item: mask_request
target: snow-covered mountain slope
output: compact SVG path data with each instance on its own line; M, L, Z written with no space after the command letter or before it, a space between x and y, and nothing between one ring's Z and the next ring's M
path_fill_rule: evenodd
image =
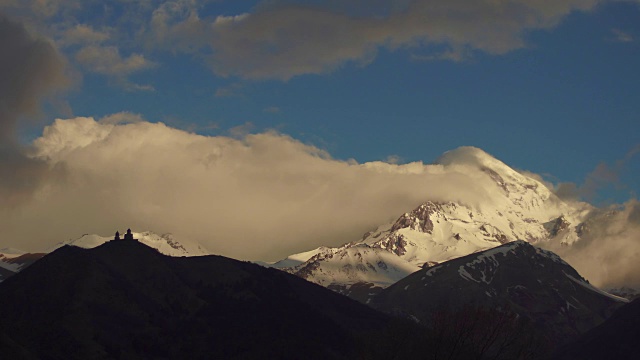
M372 283L382 287L386 287L420 269L418 266L412 264L384 249L370 247L365 244L357 244L337 250L328 249L315 255L302 265L297 267L295 273L302 277L324 286L328 286L335 283L346 285L358 283Z
M280 269L292 268L302 264L314 256L320 253L332 252L333 249L322 246L321 247L308 251L296 254L291 255L284 259L280 260L276 262L265 262L257 261L256 263L263 266L275 268Z
M396 281L399 273L418 269L520 239L535 244L546 242L557 244L570 245L579 240L581 232L585 230L583 224L594 208L585 203L564 203L540 181L516 171L478 148L464 147L444 154L436 163L448 169L454 169L486 180L487 188L483 189L490 199L479 204L459 201L427 201L393 221L365 234L362 239L336 248L320 248L309 252L292 255L280 262L278 267L324 286L348 286L361 282L368 282L383 289ZM398 272L379 272L377 265L369 268L368 264L377 264L381 261L389 268L402 269Z
M212 254L199 244L183 240L177 241L172 234L165 234L159 235L150 231L143 232L133 232L133 237L142 243L157 250L164 255L179 257L177 256L198 256L208 255ZM65 245L70 245L85 248L93 248L103 244L108 241L113 240L113 237L105 237L94 234L86 234L77 239L61 242L48 249L47 253L51 252Z

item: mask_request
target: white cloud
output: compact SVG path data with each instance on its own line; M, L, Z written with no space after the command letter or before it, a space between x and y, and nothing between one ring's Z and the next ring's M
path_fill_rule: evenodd
M242 90L244 89L244 85L242 83L236 82L237 83L232 83L226 86L222 86L217 88L215 92L215 97L242 97Z
M154 67L156 64L148 60L142 54L133 54L128 57L124 58L120 55L118 48L114 46L98 46L92 45L83 48L76 53L75 58L78 62L90 70L94 72L106 75L121 76L129 75L134 72L145 70Z
M40 16L51 17L59 13L63 9L69 7L79 7L79 0L30 0L32 1L27 0L26 3L30 3L30 7L34 12Z
M233 138L237 139L241 139L245 137L251 133L256 128L255 125L251 122L246 122L246 123L234 127L228 130L229 135Z
M263 109L263 112L267 113L276 114L280 113L281 111L281 109L279 107L275 106L271 106Z
M562 246L552 249L578 270L586 278L596 285L605 288L611 288L625 286L640 288L640 243L640 203L636 200L630 200L622 206L616 206L609 210L599 210L600 214L587 224L586 232L579 242L570 247Z
M116 84L128 91L155 91L154 87L147 84L137 84L130 81L127 77L133 73L155 68L157 64L147 59L144 55L135 53L123 58L120 54L118 47L114 46L89 45L79 50L75 55L75 60L89 71L105 75L116 80Z
M202 39L207 36L209 29L209 25L207 21L200 19L197 11L202 3L194 0L178 0L164 2L155 9L151 15L151 20L149 25L152 35L148 40L150 44L172 49L171 51L195 51L207 42Z
M403 161L402 157L401 157L397 155L388 155L384 160L384 162L391 164L399 164Z
M473 204L490 201L491 180L483 175L476 176L468 168L416 163L397 165L380 162L360 164L332 159L326 152L275 132L248 135L238 138L201 136L168 127L160 123L139 122L117 126L109 121L98 122L88 117L67 120L56 120L33 145L36 156L51 168L59 169L62 174L40 186L31 200L23 203L17 211L0 208L0 226L3 239L21 239L21 243L10 245L30 250L41 249L56 242L86 233L111 234L115 229L127 227L173 233L182 238L200 241L212 250L227 256L249 259L273 259L321 245L336 245L359 238L366 231L401 214L427 199L440 200L451 199Z
M81 44L95 44L103 42L109 39L109 34L105 31L98 31L94 29L90 26L81 24L78 24L68 29L64 32L60 41L61 45L67 46Z
M98 122L102 124L108 124L115 125L122 124L135 123L144 121L144 120L141 114L132 113L125 111L117 113L108 115L98 120Z
M632 35L619 29L612 29L611 31L613 35L613 41L626 43L630 42L634 42L634 39Z

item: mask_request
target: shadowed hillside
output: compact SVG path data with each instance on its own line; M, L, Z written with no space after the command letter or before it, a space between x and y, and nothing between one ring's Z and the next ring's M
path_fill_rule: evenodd
M527 321L529 330L540 334L549 349L569 340L600 324L628 300L607 294L592 286L571 267L554 253L537 248L523 241L516 241L495 248L456 259L413 273L380 293L373 301L374 307L392 313L399 313L415 317L427 325L437 321L438 314L451 314L450 318L459 317L464 326L476 326L476 320L483 317L484 312L477 313L477 308L494 309L501 313L510 314Z
M171 258L135 241L112 241L94 249L84 249L66 246L50 254L19 274L5 281L0 287L0 341L4 353L18 358L75 359L102 358L300 358L301 354L306 358L348 358L359 352L365 334L383 331L389 321L388 317L347 298L283 272L217 256Z
M594 328L586 333L573 343L565 347L560 351L556 355L555 359L594 359L618 359L622 360L631 359L638 359L640 356L640 341L637 340L640 333L640 299L637 299L632 302L620 308L607 320L599 326Z

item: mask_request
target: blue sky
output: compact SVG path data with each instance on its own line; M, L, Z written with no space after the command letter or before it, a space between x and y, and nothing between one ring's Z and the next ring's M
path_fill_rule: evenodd
M563 195L576 195L597 205L624 202L640 193L640 5L638 1L595 0L505 1L366 0L274 0L252 1L198 0L44 0L7 0L0 2L0 11L11 24L2 40L12 45L13 30L23 27L48 50L39 58L43 75L22 76L36 85L22 89L29 101L10 107L9 115L0 112L0 139L11 144L16 137L23 146L41 136L44 128L58 118L92 117L97 120L116 114L123 123L144 120L206 136L239 138L272 130L325 151L334 159L364 162L380 160L393 163L432 162L446 151L467 145L479 147L513 167L537 173L556 185L563 183Z
M72 115L100 117L122 111L140 114L146 119L209 135L227 135L230 129L241 126L254 133L273 129L327 150L333 157L361 162L396 158L402 162L435 160L442 152L464 145L478 146L514 167L549 175L550 181L582 183L601 161L612 167L640 142L640 73L636 64L640 63L640 7L637 2L601 2L596 6L557 12L553 20L539 18L538 23L552 23L515 29L510 36L522 42L496 52L463 37L459 45L448 40L388 46L376 43L366 59L339 59L324 70L311 69L281 76L282 69L266 67L259 76L250 76L250 64L230 74L212 68L209 58L218 51L215 46L195 44L196 50L181 49L173 43L148 45L151 40L134 39L152 13L169 2L149 2L148 9L139 9L140 23L124 19L123 10L131 13L131 3L112 1L100 7L85 2L84 8L65 10L62 0L57 14L48 18L26 14L36 29L86 27L110 35L100 46L117 46L122 61L139 53L151 65L120 71L116 70L100 71L78 59L77 50L91 42L58 46L77 75L74 87L63 95ZM197 13L199 21L212 23L219 16L276 12L302 3L294 1L254 2L246 1L175 1L187 12ZM621 185L608 187L590 200L597 202L621 201L639 192L640 167L637 155L621 166ZM371 13L388 14L402 2L383 1L373 2L352 1L350 7L333 2L305 2L309 10L365 17ZM457 46L464 48L459 59L437 59ZM289 31L300 25L285 25L267 21L264 25ZM153 90L132 90L128 84L152 86ZM285 42L314 40L293 34ZM50 110L48 120L65 115ZM25 14L25 10L9 7L5 11ZM492 26L490 18L477 20L487 27ZM39 134L40 129L31 127L31 137ZM52 39L64 45L63 34ZM261 53L243 50L249 55L257 56ZM293 50L284 56L298 56Z

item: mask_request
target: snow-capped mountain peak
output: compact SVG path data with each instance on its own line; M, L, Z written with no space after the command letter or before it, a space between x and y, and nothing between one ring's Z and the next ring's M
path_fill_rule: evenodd
M479 191L484 191L490 201L477 206L454 199L447 201L429 199L412 210L401 215L394 221L380 226L364 235L362 239L333 248L321 248L291 256L273 265L317 283L334 288L349 287L361 281L382 289L396 281L398 274L382 271L376 264L380 261L404 272L430 266L517 240L538 244L547 242L571 244L579 239L582 226L593 208L585 203L565 203L541 182L523 172L518 172L480 149L472 147L462 147L442 155L435 163L449 169L478 179Z

